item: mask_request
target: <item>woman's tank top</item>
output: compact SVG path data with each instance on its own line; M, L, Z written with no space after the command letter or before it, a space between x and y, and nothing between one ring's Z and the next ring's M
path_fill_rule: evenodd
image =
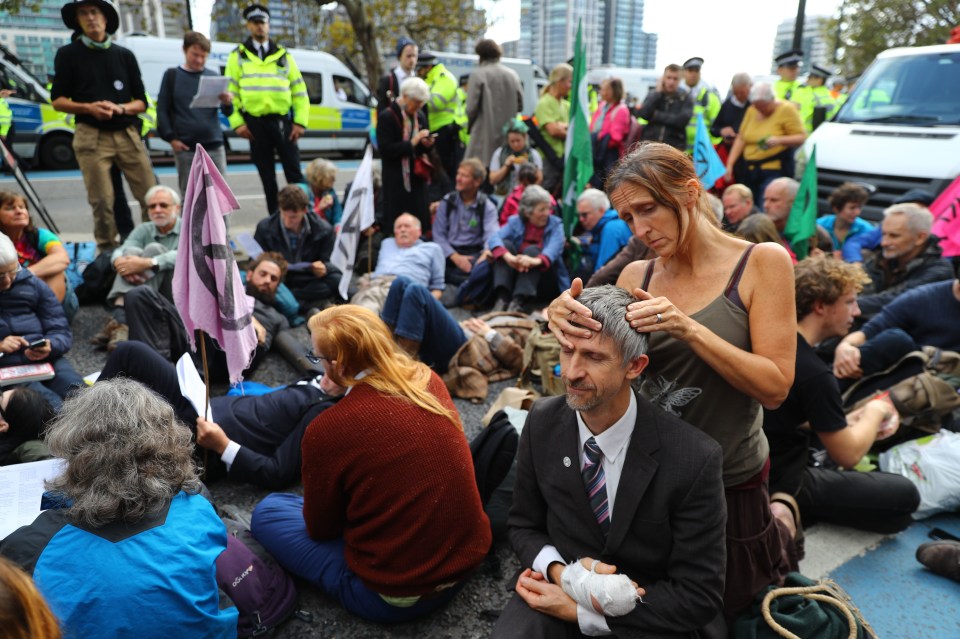
M744 482L760 472L769 454L769 447L762 429L763 414L759 402L736 389L695 353L686 342L674 338L663 332L650 333L649 350L650 364L642 377L641 394L658 406L700 429L717 441L723 449L723 480L725 486L730 487ZM748 316L738 292L738 286L753 246L749 246L740 258L722 294L690 317L736 347L751 352ZM642 287L646 290L652 277L656 259L648 264Z

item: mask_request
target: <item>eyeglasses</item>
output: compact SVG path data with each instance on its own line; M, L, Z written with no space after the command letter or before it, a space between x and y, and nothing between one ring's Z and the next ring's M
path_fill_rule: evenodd
M318 356L311 353L305 353L304 356L310 363L317 365L323 365L323 362L328 362L331 361L327 358L322 356Z
M15 270L0 272L0 277L5 278L14 279L18 273L22 270L22 266L18 263Z

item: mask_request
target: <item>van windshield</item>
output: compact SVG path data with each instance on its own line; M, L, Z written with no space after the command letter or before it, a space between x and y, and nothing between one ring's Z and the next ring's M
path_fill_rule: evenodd
M901 124L917 126L960 125L960 50L942 53L885 58L871 65L835 118L835 122L862 123Z

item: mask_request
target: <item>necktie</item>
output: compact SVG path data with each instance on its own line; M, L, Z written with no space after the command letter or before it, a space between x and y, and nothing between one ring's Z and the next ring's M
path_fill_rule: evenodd
M260 59L263 60L265 57L265 48L261 46L257 48L258 54Z
M582 474L590 503L595 516L605 537L609 530L610 521L604 471L601 463L602 453L594 438L590 437L584 444L584 454L586 461L582 470Z

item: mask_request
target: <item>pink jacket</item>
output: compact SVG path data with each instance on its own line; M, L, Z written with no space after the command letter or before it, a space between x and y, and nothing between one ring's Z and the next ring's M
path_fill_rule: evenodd
M598 133L598 139L609 134L609 148L616 148L621 155L623 154L623 145L630 128L630 113L625 103L621 102L609 109ZM596 121L600 116L606 103L601 101L598 108L594 113L590 125L590 130L594 131Z

